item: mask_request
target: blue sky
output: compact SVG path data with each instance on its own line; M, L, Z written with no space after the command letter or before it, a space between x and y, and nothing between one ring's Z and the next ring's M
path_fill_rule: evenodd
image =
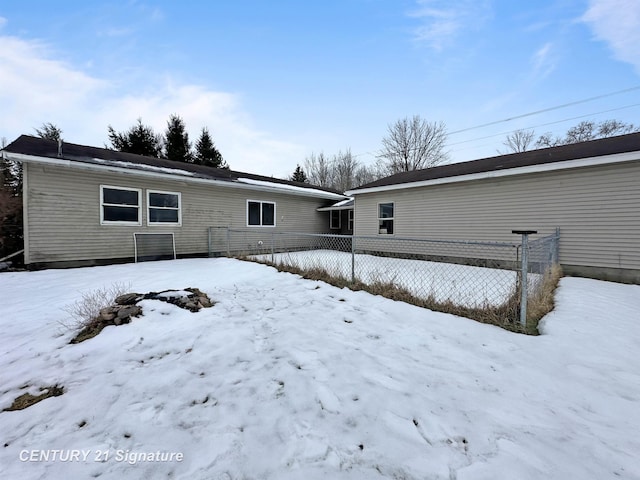
M107 142L107 125L124 131L138 119L162 132L171 113L182 115L193 141L206 125L231 168L284 178L312 152L334 154L349 147L362 163L373 163L389 124L415 113L430 121L443 121L450 133L448 147L453 162L496 155L507 131L535 127L536 133L562 133L581 120L617 119L640 124L640 1L636 0L393 0L260 1L252 0L197 2L147 1L102 2L21 0L0 3L0 135L9 141L49 121L62 128L65 141L100 146ZM576 105L508 121L501 120L578 101Z

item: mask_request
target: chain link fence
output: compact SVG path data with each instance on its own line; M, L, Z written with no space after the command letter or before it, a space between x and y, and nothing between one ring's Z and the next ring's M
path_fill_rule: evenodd
M525 247L519 236L516 242L491 242L419 239L377 236L357 236L280 232L257 229L233 229L212 226L209 230L209 256L221 255L245 258L304 273L315 272L319 278L326 277L340 280L341 284L364 285L380 292L403 293L403 297L429 308L474 317L489 313L493 320L489 323L518 323L527 317L521 313L522 299L534 299L543 287L545 274L557 262L559 233L531 241ZM523 274L522 257L526 257L525 274Z

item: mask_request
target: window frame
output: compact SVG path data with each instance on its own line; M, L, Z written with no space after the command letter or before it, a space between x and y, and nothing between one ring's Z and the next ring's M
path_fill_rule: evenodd
M182 226L182 216L181 212L182 208L181 192L167 191L151 189L146 189L146 198L147 226L155 227L158 226ZM152 206L150 200L150 194L153 193L169 195L173 195L177 196L178 202L178 207L166 207ZM151 209L178 211L178 218L177 222L152 222L150 218L151 217L150 213Z
M101 183L99 192L100 212L100 225L111 226L142 226L142 189L131 187L125 187L109 185L102 185ZM119 190L132 192L136 192L138 197L138 205L117 204L109 203L104 202L104 189L115 190ZM119 221L105 220L104 215L104 206L111 207L131 208L136 207L138 212L137 221Z
M378 212L377 211L378 225L378 230L377 228L378 235L395 235L395 202L391 201L387 201L385 202L378 202L377 206ZM393 213L392 217L382 217L380 207L383 205L392 205ZM381 230L382 228L380 224L383 221L392 221L392 231L390 234L388 231L383 233Z
M277 223L277 205L275 201L246 199L246 226L254 228L272 228L276 227ZM260 224L249 224L249 207L250 203L258 203L260 206ZM273 225L263 225L263 204L269 204L273 205Z
M330 229L333 230L341 230L342 226L341 223L342 211L340 210L330 210ZM338 224L338 226L334 226L333 219L334 212L337 212Z
M349 209L348 211L347 226L347 230L353 232L354 224L354 211L353 209Z

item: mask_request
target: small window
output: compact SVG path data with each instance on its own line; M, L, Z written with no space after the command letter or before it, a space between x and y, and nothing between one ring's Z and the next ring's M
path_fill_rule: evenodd
M274 202L252 201L250 199L247 203L247 226L275 226L276 210L276 205Z
M353 231L354 219L354 210L350 209L349 211L348 209L348 227L347 225L348 231Z
M100 220L101 224L124 225L141 225L141 190L129 188L108 186L101 186L100 189L101 216Z
M394 203L382 203L378 205L379 234L394 234Z
M178 192L165 192L161 191L147 190L147 213L148 211L147 222L148 225L181 225L181 194Z
M340 229L341 227L341 211L339 210L331 210L330 213L330 229Z

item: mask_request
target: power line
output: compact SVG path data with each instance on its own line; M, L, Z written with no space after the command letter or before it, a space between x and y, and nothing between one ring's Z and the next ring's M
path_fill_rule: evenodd
M475 126L455 131L448 133L451 135L468 131L511 121L551 111L560 109L579 104L586 103L591 101L616 95L640 89L640 85L633 87L589 98L567 103L520 115Z
M625 106L592 113L568 118L561 120L546 123L518 129L500 133L466 140L455 142L447 145L450 146L477 141L509 134L515 132L519 130L527 130L562 123L568 121L574 120L601 114L606 113L612 112L635 107L640 106L640 102L635 104L627 105Z

